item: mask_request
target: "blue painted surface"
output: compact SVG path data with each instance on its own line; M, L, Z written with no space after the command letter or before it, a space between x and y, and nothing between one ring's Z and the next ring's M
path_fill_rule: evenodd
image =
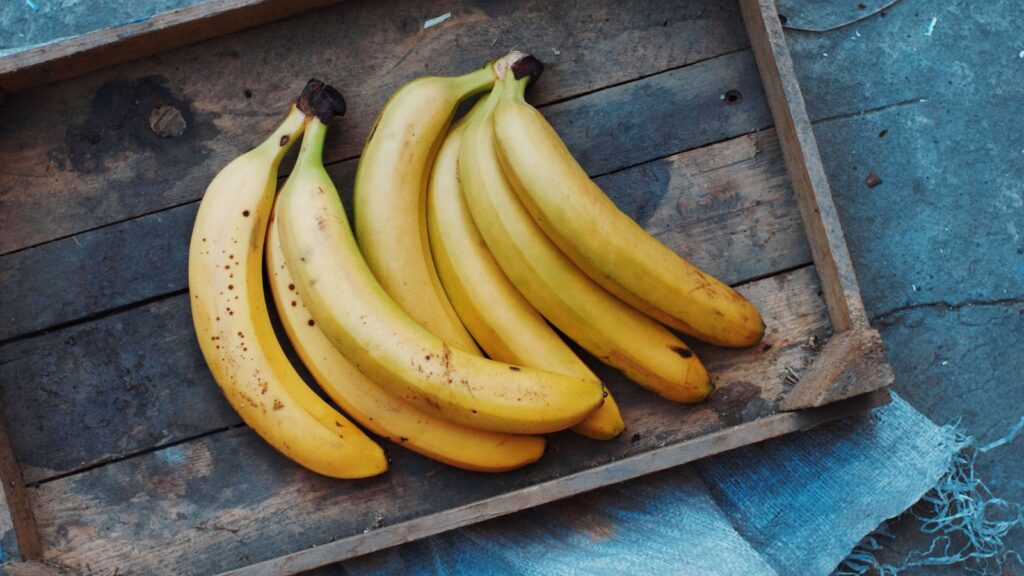
M185 444L167 447L156 452L157 457L167 463L176 466L185 463L190 452L189 448Z

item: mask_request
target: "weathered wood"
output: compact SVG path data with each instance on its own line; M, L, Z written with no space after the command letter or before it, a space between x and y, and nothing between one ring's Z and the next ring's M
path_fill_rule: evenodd
M6 576L70 576L70 573L58 566L39 562L11 562L2 565L2 573Z
M194 342L186 299L182 296L44 335L0 346L0 397L7 398L17 448L30 483L99 462L238 423L237 418L214 388ZM622 208L673 249L729 283L740 283L811 262L778 144L771 129L637 166L597 180ZM0 299L13 298L0 310L37 309L42 301L52 307L76 310L80 300L109 298L117 304L142 300L186 287L187 243L196 206L192 204L82 235L82 241L114 269L110 276L139 279L128 283L88 282L94 273L84 264L80 271L54 263L51 270L39 270L26 262L25 273L38 275L39 282L25 282L21 299L0 292ZM354 161L332 166L332 176L342 189L351 191ZM74 265L82 260L71 239L0 258L0 262L64 243ZM44 284L40 301L32 300L31 285ZM79 432L67 439L64 425L75 422ZM61 288L66 284L83 286L78 293ZM62 277L66 281L52 289L44 288ZM160 355L145 355L145 350L162 350ZM179 396L183 384L191 393Z
M0 347L0 396L16 453L28 482L33 482L136 451L186 438L241 422L211 379L195 340L187 295L182 295L83 324Z
M892 385L894 377L886 359L881 339L877 331L870 329L857 328L839 333L829 341L810 367L801 375L799 380L780 404L780 410L791 411L821 406Z
M571 475L434 514L380 529L339 539L324 545L295 552L287 555L223 573L224 576L274 576L300 573L344 559L358 556L554 501L581 493L668 469L694 460L793 432L806 430L840 417L858 413L888 403L890 399L887 391L883 390L827 406L794 414L777 414L756 422L636 455L614 463L578 472Z
M315 76L339 85L349 104L349 114L329 139L326 157L329 162L357 156L378 109L399 85L418 75L464 73L512 47L532 51L548 63L548 71L530 98L539 103L549 103L745 48L747 44L736 5L679 0L671 3L643 0L626 7L610 0L588 3L587 9L539 0L504 4L465 0L448 3L443 9L428 0L390 2L354 1L59 83L8 96L0 114L5 137L0 141L0 203L0 254L198 199L217 170L272 130L306 79ZM167 104L180 110L188 126L180 137L160 138L147 125L153 107ZM454 15L442 24L425 30L422 23L442 10Z
M9 339L98 314L187 288L187 250L198 206L195 202L0 257L0 340Z
M26 560L36 560L42 558L42 550L33 512L27 495L21 468L15 456L7 425L2 416L0 416L0 489L3 506L0 512L5 516L0 522L0 528L9 522L10 528L14 533L17 549L6 551L16 558Z
M552 436L543 461L518 472L489 476L451 469L391 445L387 447L393 465L387 475L361 482L336 481L308 473L277 454L247 428L237 428L43 483L30 491L47 559L78 569L87 566L98 573L159 573L162 566L174 566L178 574L204 574L238 567L447 510L567 476L668 446L697 441L674 456L648 456L591 474L590 480L551 492L561 483L549 484L532 492L553 498L640 474L664 457L670 465L737 445L807 425L808 412L773 416L786 388L785 367L807 363L814 353L800 345L812 335L823 336L830 328L814 269L809 267L745 285L739 289L761 308L769 327L765 342L771 349L730 350L696 346L715 378L716 389L709 402L692 408L666 402L599 365L595 367L615 393L629 427L615 442L599 443L567 433ZM505 500L502 506L535 504L541 499ZM449 525L437 518L428 524L435 533ZM483 503L460 521L487 511ZM360 544L373 547L373 537ZM727 428L732 433L712 435Z
M812 128L773 0L740 0L741 11L756 59L783 151L791 176L816 266L821 275L825 298L836 331L841 332L855 327L868 328L868 323L855 274Z
M207 0L201 3L155 15L146 19L51 42L0 58L0 90L11 93L84 74L237 31L274 21L335 3L339 0Z

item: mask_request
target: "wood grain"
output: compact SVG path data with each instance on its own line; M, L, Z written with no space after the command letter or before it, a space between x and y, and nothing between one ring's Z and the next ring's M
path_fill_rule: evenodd
M823 337L831 330L813 268L809 267L744 285L740 290L761 308L770 329L765 342L771 349L726 350L697 347L715 378L716 389L709 402L693 408L665 402L601 366L594 366L618 399L629 429L615 442L598 443L567 433L552 436L546 456L540 463L514 473L490 476L460 471L430 461L395 446L387 446L392 465L387 475L363 482L335 481L306 472L273 451L247 428L233 429L47 482L30 490L47 559L79 570L87 565L95 573L163 573L172 565L178 574L202 574L231 569L379 528L480 501L731 428L733 432L702 439L701 451L727 449L743 429L735 427L779 413L776 404L788 387L783 377L786 367L809 362L814 353L800 345L813 335ZM772 428L771 419L754 425ZM641 474L640 465L629 474ZM435 532L446 526L434 523Z
M28 483L34 482L127 454L241 422L215 385L195 341L187 295L181 295L83 324L0 347L0 401L9 420L11 439Z
M857 328L869 327L855 274L816 141L773 0L740 0L740 6L790 173L816 265L821 275L825 297L836 332Z
M339 0L206 0L201 3L155 15L141 21L103 29L37 46L0 58L0 91L13 93L40 85L73 77L201 41L285 18L334 3Z
M329 140L325 158L330 162L357 156L378 109L400 84L418 75L465 73L513 47L534 52L549 65L530 99L543 105L742 49L748 45L736 5L687 1L638 0L627 6L608 0L587 3L585 10L574 4L536 0L513 3L462 0L450 2L442 9L430 0L385 2L354 1L7 97L0 113L5 138L0 139L0 204L0 254L196 200L216 171L272 130L308 77L319 77L343 89L350 112ZM180 137L161 138L152 133L147 120L154 106L171 105L181 112L188 126ZM423 21L440 13L454 14L443 24L424 30Z
M55 565L38 562L9 562L2 565L4 576L70 576L68 572Z
M810 429L825 422L883 405L891 401L887 391L882 390L828 406L796 413L787 413L770 416L758 422L718 432L627 458L612 464L578 472L568 476L434 514L380 529L339 539L329 543L226 572L222 576L276 576L300 573L344 559L365 554L547 503L563 498L664 470L702 458L785 434Z
M31 561L41 559L42 550L32 508L29 502L20 465L16 459L6 423L0 416L0 486L3 518L0 522L0 527L9 521L11 530L13 530L17 546L16 550L7 550L13 557Z
M814 364L808 368L797 383L780 404L780 410L791 411L821 406L891 385L894 379L891 368L887 362L880 335L873 329L856 328L836 334L827 344L818 356Z
M195 346L186 297L182 295L120 312L79 325L0 346L0 397L8 402L14 442L30 483L35 481L240 422L220 396ZM810 262L810 256L779 147L771 129L660 159L597 179L618 205L674 250L728 282L741 283ZM45 308L70 310L65 319L103 308L83 308L83 301L123 303L141 301L186 288L187 242L195 212L195 203L82 235L81 244L88 246L102 266L78 252L72 239L1 258L0 262L65 242L65 261L40 255L16 269L36 281L21 280L22 290L0 290L0 309L18 312L23 323L48 313ZM350 194L355 164L337 163L330 172L339 186ZM101 274L128 280L113 283L96 276ZM68 438L65 426L74 425L79 432ZM65 290L67 284L81 286L79 291Z

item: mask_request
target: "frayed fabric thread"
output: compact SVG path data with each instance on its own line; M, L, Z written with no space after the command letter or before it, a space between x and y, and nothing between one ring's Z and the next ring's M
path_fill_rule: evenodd
M834 573L838 576L861 576L868 573L883 576L896 576L911 568L962 564L965 571L972 574L1000 574L1007 561L1012 557L1024 565L1020 553L1007 549L1004 539L1013 528L1024 526L1024 505L995 497L975 472L974 466L977 455L1010 443L1024 430L1023 416L1009 433L995 441L982 445L961 430L958 421L943 427L956 449L947 471L932 490L909 512L922 523L921 531L935 536L928 549L910 552L900 565L882 564L875 554L885 548L881 540L894 538L884 524L861 541Z

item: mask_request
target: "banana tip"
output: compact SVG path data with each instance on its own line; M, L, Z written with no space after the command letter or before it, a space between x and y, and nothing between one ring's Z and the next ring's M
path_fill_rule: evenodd
M529 76L531 82L535 82L540 76L544 69L544 64L538 59L531 55L527 55L512 64L511 69L515 79L519 80Z
M315 116L322 122L326 124L335 115L344 116L346 109L346 103L341 93L332 86L314 78L308 81L296 103L297 107L308 116Z
M513 50L504 56L495 61L492 65L494 71L498 79L503 80L505 79L510 70L517 81L518 80L530 76L531 82L536 81L543 71L544 67L543 63L534 56L518 51Z

